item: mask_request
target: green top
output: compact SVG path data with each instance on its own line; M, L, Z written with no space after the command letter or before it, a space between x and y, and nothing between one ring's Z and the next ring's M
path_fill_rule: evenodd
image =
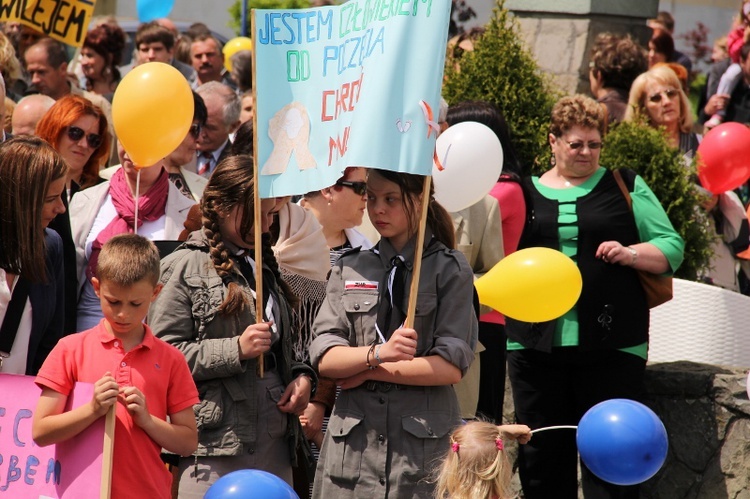
M679 266L683 260L684 243L681 237L676 233L659 201L641 177L636 175L633 192L631 192L633 212L640 240L654 245L664 254L668 261L671 270L664 275L671 275ZM590 178L580 185L562 189L551 188L540 183L538 177L532 177L534 187L546 198L558 201L560 211L558 215L560 251L575 261L577 257L577 242L578 230L575 200L590 193L601 179L607 170L600 166ZM577 307L573 308L557 320L553 346L577 346L579 338ZM647 359L648 343L620 349ZM525 348L519 343L509 340L507 344L507 350L519 350Z

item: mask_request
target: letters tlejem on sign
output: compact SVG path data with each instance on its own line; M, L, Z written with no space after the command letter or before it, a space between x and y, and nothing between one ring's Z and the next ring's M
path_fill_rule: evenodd
M16 21L35 29L55 39L73 46L82 46L87 31L90 19L93 12L96 0L0 0L0 21Z
M34 377L8 374L0 374L0 391L3 395L0 401L0 498L26 499L51 498L99 498L102 479L103 451L105 428L105 418L101 418L77 436L64 443L43 447L36 446L31 437L32 417L41 391L34 382ZM76 407L90 401L93 394L94 384L78 383L70 397L70 407Z
M451 3L443 0L350 0L342 5L298 10L253 10L257 144L260 196L264 198L305 193L333 185L347 166L361 166L429 175L432 169L436 132L432 123L438 111Z

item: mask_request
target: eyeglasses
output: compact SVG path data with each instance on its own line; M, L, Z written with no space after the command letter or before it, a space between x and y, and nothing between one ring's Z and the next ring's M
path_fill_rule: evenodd
M70 140L74 142L78 142L85 136L89 147L93 149L97 149L102 143L102 136L98 134L90 134L86 135L84 130L78 127L74 126L68 126L67 129L67 135Z
M199 137L202 131L202 125L199 123L194 123L190 126L189 131L189 133L193 138L197 140Z
M674 89L668 89L661 92L654 93L648 97L648 100L653 103L658 103L662 101L662 96L666 96L668 100L673 98L678 95L678 90Z
M587 143L581 141L567 142L566 142L571 150L576 151L582 149L585 145L591 150L599 150L602 146L602 142L598 141L591 141Z
M353 182L340 180L334 185L348 187L352 189L357 195L362 196L366 194L367 186L367 182Z

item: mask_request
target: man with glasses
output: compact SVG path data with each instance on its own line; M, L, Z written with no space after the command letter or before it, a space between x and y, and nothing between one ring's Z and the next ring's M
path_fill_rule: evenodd
M197 89L197 93L202 97L206 106L208 117L199 137L197 146L198 154L196 161L196 172L200 175L208 178L218 163L231 153L230 135L236 131L240 124L240 100L235 91L220 82L209 82L202 85Z

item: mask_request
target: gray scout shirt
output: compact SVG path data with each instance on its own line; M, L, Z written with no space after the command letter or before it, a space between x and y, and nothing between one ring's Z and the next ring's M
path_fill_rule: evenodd
M343 390L336 401L325 438L316 476L314 498L373 497L433 497L434 487L424 479L447 449L450 430L460 422L458 405L453 386L410 386L369 381L352 390ZM441 242L431 241L429 232L422 264L414 327L418 335L417 356L439 355L465 373L474 358L473 351L477 341L477 320L472 307L473 285L472 270L460 252L446 248ZM376 250L354 251L343 256L332 269L325 300L314 325L315 338L311 346L311 359L315 368L328 349L335 346L365 346L379 340L375 328L379 300L391 259L397 254L386 238L382 239ZM401 253L408 269L403 309L406 309L414 249L412 240Z

